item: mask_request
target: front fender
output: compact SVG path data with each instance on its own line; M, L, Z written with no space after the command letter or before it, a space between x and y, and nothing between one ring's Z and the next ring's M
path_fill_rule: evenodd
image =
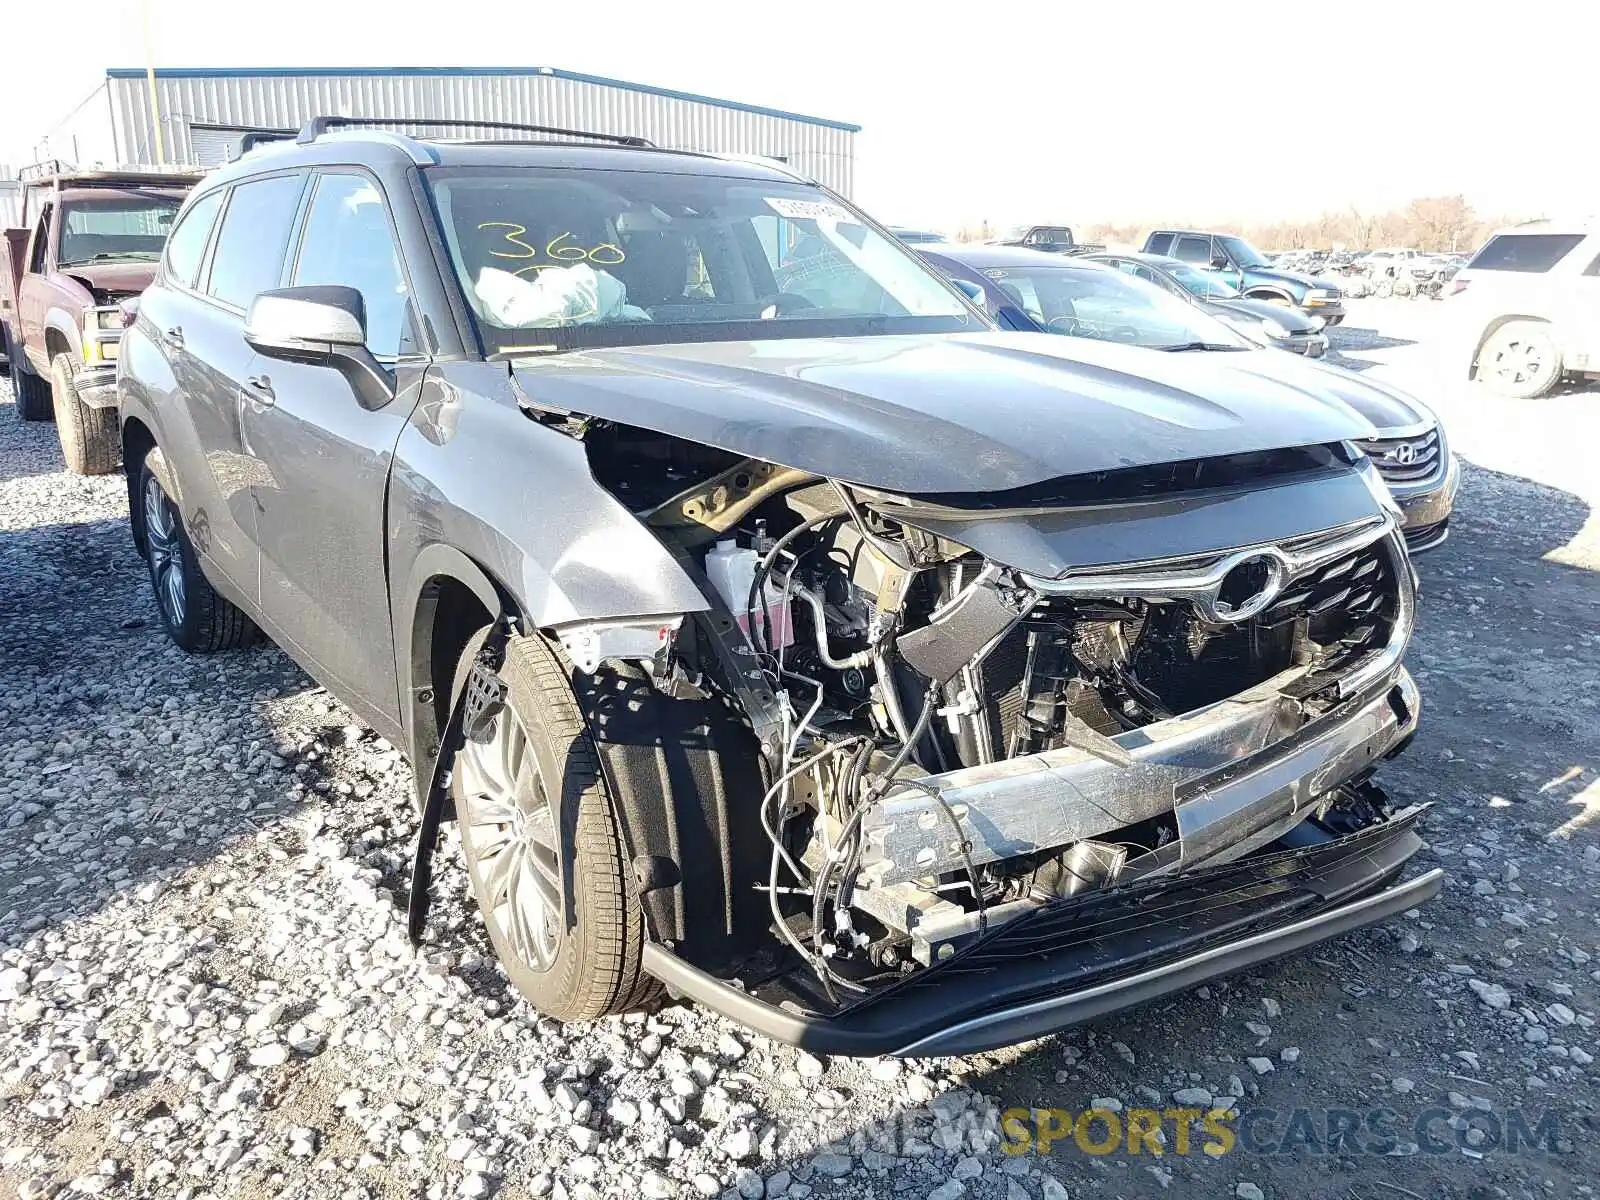
M65 338L74 363L82 363L82 331L78 324L78 318L59 308L52 308L47 313L44 324L46 332L54 331Z
M706 599L665 545L592 477L582 442L529 418L516 403L507 369L501 364L448 363L428 372L420 401L397 445L390 495L390 579L410 581L423 554L434 544L454 548L504 587L529 625L547 628L582 620L619 619L697 612L710 608Z

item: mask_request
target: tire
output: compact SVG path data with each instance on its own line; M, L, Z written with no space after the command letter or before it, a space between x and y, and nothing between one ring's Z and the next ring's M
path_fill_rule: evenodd
M23 349L7 336L7 349L15 406L19 419L26 422L47 421L52 416L52 399L48 383L29 371Z
M493 946L512 984L542 1013L563 1021L591 1020L643 1006L657 995L660 986L641 970L645 923L598 755L575 700L564 661L538 636L509 640L500 674L507 688L506 702L477 737L469 738L454 760L451 792L471 883ZM458 668L456 694L460 694L471 666L470 655Z
M205 654L248 646L258 638L257 627L238 607L215 591L201 570L198 557L177 508L150 467L153 449L139 465L139 492L145 536L144 554L162 621L171 640L188 653Z
M1546 394L1561 378L1563 367L1560 351L1550 336L1548 326L1538 322L1512 321L1501 326L1487 339L1478 354L1477 378L1499 394L1518 399L1532 399Z
M92 408L82 401L73 382L71 360L67 354L59 354L52 362L51 390L58 434L68 471L77 475L98 475L110 473L120 465L120 435L116 408Z

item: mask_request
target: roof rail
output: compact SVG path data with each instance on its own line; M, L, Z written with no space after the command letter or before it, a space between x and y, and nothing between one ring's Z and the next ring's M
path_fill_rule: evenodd
M653 143L639 136L578 130L559 127L508 122L449 118L317 116L306 123L296 137L297 143L303 145L312 143L323 134L342 127L373 127L409 125L462 126L474 128L542 133L566 137L585 138L636 148L656 148Z
M244 132L236 139L231 149L230 161L236 160L260 145L289 140L297 138L297 131L290 129L252 129Z

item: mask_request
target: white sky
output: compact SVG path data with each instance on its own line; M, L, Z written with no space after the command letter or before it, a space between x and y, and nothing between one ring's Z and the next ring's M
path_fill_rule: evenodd
M964 4L811 1L800 6L719 0L595 0L582 4L457 0L267 0L148 0L157 66L554 66L858 123L856 199L885 222L950 226L973 222L1296 218L1343 206L1386 207L1423 194L1462 192L1485 216L1600 211L1600 5L1588 0L1457 3L1327 0ZM0 162L29 162L34 142L96 87L108 66L144 66L143 0L67 6L14 2L5 22L8 46L37 45L37 56L9 55L0 76Z

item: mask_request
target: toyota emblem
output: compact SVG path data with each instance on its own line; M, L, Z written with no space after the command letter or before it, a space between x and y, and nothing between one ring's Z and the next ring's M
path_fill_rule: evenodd
M1282 552L1272 546L1256 551L1240 553L1233 558L1210 594L1199 598L1198 603L1203 615L1212 621L1223 624L1239 624L1257 615L1276 599L1288 578L1288 564Z

